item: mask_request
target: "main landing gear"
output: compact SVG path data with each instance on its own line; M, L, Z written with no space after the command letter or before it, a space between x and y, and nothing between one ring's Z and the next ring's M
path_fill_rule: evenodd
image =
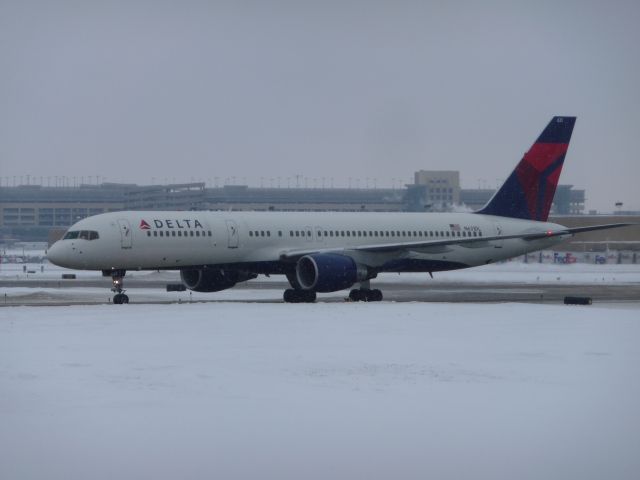
M355 302L359 301L372 302L381 301L383 298L383 293L378 289L374 289L361 288L357 289L352 289L349 294L349 299Z
M286 303L314 303L316 300L316 292L310 290L290 289L286 289L284 292L283 298Z
M349 300L355 302L360 301L371 302L375 302L380 301L384 298L382 292L378 289L370 289L370 282L371 281L367 280L360 283L360 288L352 289L349 294Z
M126 270L113 270L109 272L112 279L112 286L111 290L115 293L112 300L114 304L129 304L129 298L124 292L123 283L123 279L126 273Z

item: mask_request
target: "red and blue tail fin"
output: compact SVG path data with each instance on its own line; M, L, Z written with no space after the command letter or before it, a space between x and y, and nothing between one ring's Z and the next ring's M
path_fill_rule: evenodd
M502 186L483 209L475 213L540 221L547 220L571 137L576 117L554 117Z

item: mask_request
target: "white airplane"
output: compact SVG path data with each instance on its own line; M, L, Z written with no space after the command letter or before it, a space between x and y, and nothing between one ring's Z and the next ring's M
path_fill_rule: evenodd
M491 263L549 247L576 233L630 225L625 223L570 228L546 222L575 123L575 117L554 117L502 186L483 209L474 213L255 212L127 211L101 214L78 221L49 249L48 258L54 264L72 269L102 270L104 276L112 276L113 304L129 303L123 288L123 278L127 270L180 270L182 281L187 288L200 292L213 292L223 290L262 274L284 274L292 287L284 292L284 302L315 302L317 292L333 292L359 285L348 294L352 300L381 301L381 290L370 288L370 281L382 272L434 272L472 267Z

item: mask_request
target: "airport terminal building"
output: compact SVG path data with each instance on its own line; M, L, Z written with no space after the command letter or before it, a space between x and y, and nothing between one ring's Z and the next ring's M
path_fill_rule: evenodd
M72 224L85 217L106 212L129 210L241 210L264 211L358 211L379 212L477 210L487 203L495 191L487 188L465 189L460 188L460 176L458 171L421 171L414 174L414 183L400 188L274 188L252 187L245 185L226 185L218 187L208 187L202 182L160 185L147 185L104 183L96 185L65 186L49 187L40 185L0 186L0 238L5 242L13 240L32 241L53 241ZM584 215L585 190L575 189L570 185L558 185L551 214L558 222L571 226L592 223L607 223L617 221L634 221L633 217L595 218ZM632 228L592 233L575 241L590 241L595 243L580 245L580 249L597 250L601 248L614 248L616 242L627 242L625 249L638 249L634 242L640 240L640 234Z

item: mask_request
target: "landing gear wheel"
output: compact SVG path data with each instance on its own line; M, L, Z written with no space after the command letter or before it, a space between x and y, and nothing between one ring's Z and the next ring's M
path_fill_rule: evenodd
M372 302L382 301L383 297L382 291L378 289L374 289L369 291L368 301L374 301Z
M315 302L317 297L316 292L308 290L302 290L288 289L284 291L283 298L286 303L311 303Z
M349 294L349 299L353 302L357 302L363 300L364 300L364 296L362 294L362 290L358 289L352 289Z
M113 304L129 304L129 298L124 292L123 283L123 279L126 273L126 270L113 270L110 272L112 279L112 286L111 290L115 293L112 300ZM108 275L110 271L103 271L103 275Z
M113 296L113 303L116 304L128 304L129 302L129 298L126 294L122 293L119 293Z
M349 299L354 302L360 301L373 302L377 301L381 301L383 297L382 292L378 289L352 289L349 294Z

